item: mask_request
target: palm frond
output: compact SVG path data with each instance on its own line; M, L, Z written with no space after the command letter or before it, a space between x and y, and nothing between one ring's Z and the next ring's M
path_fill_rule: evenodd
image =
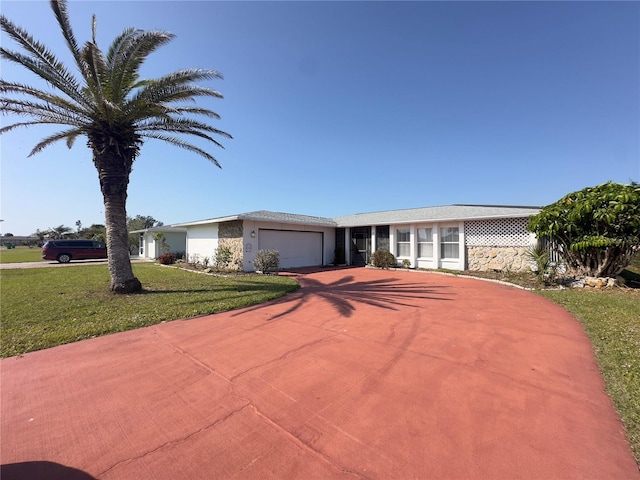
M75 128L62 131L52 135L40 141L32 150L29 155L30 156L35 154L54 143L58 141L66 139L67 145L70 149L77 136L85 133L86 132L82 129Z
M50 0L50 4L66 42L83 77L86 79L87 75L87 69L82 59L81 52L72 30L69 18L67 6L67 0Z
M202 132L208 132L225 137L225 138L232 139L231 135L221 130L215 128L208 124L187 118L171 118L165 119L152 119L136 126L139 131L170 131L199 136L208 139L223 148L218 142Z
M165 106L169 103L173 103L183 101L195 101L195 97L206 96L217 98L223 98L220 93L207 88L194 85L183 85L179 86L165 85L161 86L150 84L138 91L123 109L126 116L134 118L145 118L150 105L159 110L168 110L172 107Z
M179 138L158 133L152 132L145 132L141 133L142 137L157 139L164 141L178 147L197 153L202 156L214 163L218 168L222 168L218 161L211 155L205 151L193 145L186 142Z
M83 117L87 120L91 120L91 112L79 105L57 95L54 95L27 85L5 81L0 78L0 93L19 93L45 103L51 108L61 109L70 111L81 117ZM18 105L32 103L36 106L35 102L23 101L13 98L2 97L0 100L4 105L14 104Z
M39 123L54 123L62 125L85 126L90 123L75 115L71 112L67 112L63 110L50 108L46 105L40 105L36 104L30 105L28 101L21 104L17 102L11 103L5 103L0 100L0 105L2 105L3 113L12 113L21 116L27 116L32 118Z
M105 93L103 87L106 77L107 66L102 53L95 43L87 42L82 50L82 56L87 68L87 91L93 95L96 106L106 114L109 112L100 107L104 107Z
M22 66L28 69L36 75L64 93L70 98L81 105L89 106L90 104L85 97L83 97L78 88L75 78L65 76L60 72L40 60L21 53L0 48L0 56L5 59Z
M118 103L122 103L126 97L137 84L139 69L150 53L172 40L175 36L171 33L160 31L151 31L147 32L135 29L130 29L116 39L109 50L107 58L111 74L110 82L113 86L113 92L120 94L119 98L112 98Z
M173 114L180 115L184 114L201 115L205 116L210 118L221 119L220 115L215 112L211 110L200 107L192 107L188 106L174 107L166 106L165 104L164 109L167 114Z
M39 120L34 120L26 122L21 122L5 126L0 129L0 134L2 134L20 127L27 127L36 125L51 124L55 125L59 125L60 123L56 121L48 121L45 119L37 119Z

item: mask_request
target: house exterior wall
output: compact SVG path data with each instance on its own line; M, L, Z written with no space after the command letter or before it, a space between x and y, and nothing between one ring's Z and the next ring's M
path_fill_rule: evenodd
M156 259L155 252L155 246L154 242L153 235L147 232L148 233L141 234L142 238L140 244L142 248L140 252L139 251L139 256L150 259Z
M466 232L467 266L468 270L496 270L529 271L531 265L528 256L528 252L531 245L535 244L535 235L525 230L529 218L523 217L521 218L511 218L469 221L465 222Z
M219 237L218 230L219 224L213 222L212 224L192 225L187 228L186 243L186 259L191 262L195 260L200 261L205 258L214 259L216 250L219 245Z
M244 220L243 225L243 271L255 271L254 263L256 251L258 250L260 229L283 230L302 232L319 232L323 233L323 265L328 265L333 262L335 245L335 228L311 225L293 224L270 222L263 222L248 220Z
M464 270L499 270L528 271L530 264L527 253L531 244L535 244L535 236L525 229L529 217L450 222L432 222L389 225L389 251L395 255L399 265L406 259L412 268ZM446 255L453 250L443 244L443 234L451 233L450 228L457 232L457 255ZM424 242L421 250L419 239L419 232L422 228L431 232L431 242ZM350 228L346 228L346 248L349 257ZM371 244L376 246L376 227L372 226ZM431 249L430 254L424 255L424 251ZM347 258L347 263L351 264L351 259Z
M412 268L464 270L498 270L527 271L530 266L527 254L530 245L535 244L535 236L525 230L529 217L511 217L494 219L403 223L383 225L380 237L396 257L400 266L405 259ZM215 259L216 249L223 245L232 251L232 260L227 268L238 267L245 271L254 271L255 256L260 244L260 230L292 232L293 246L303 245L295 242L305 242L303 235L294 236L294 232L312 232L322 234L322 265L330 265L334 260L336 245L336 228L317 225L251 220L224 220L218 223L187 225L186 255L188 260L209 258L212 263ZM337 246L344 248L346 264L352 264L351 234L353 227L344 227L339 229L344 231L344 245ZM370 229L370 245L377 245L378 226L373 225ZM267 245L273 235L263 237Z
M218 248L223 247L228 247L231 253L231 258L228 264L222 267L224 268L233 269L244 269L244 259L243 261L244 251L243 247L244 241L243 221L240 220L220 223L218 229Z
M183 255L186 249L186 232L167 232L147 231L141 235L139 254L141 258L156 259L164 253L171 253ZM159 233L162 233L167 248L163 250L163 244L162 239L157 238Z
M186 233L182 232L165 232L164 234L165 242L168 247L168 252L181 255L185 253L186 249ZM161 255L166 252L162 252L161 244L161 240L158 244L158 249L157 256Z

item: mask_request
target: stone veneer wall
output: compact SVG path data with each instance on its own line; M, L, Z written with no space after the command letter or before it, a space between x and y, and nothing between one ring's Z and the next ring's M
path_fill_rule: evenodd
M527 254L529 247L506 247L484 246L467 246L467 268L470 270L484 271L489 270L513 271L517 272L530 270L530 265Z
M465 237L467 260L467 270L495 270L528 271L530 267L527 253L531 239L530 234L526 229L528 218L522 217L518 218L510 218L479 220L465 222Z
M241 270L243 263L243 220L236 220L234 221L219 223L218 234L219 241L218 242L219 247L229 247L232 253L232 256L230 261L224 268Z

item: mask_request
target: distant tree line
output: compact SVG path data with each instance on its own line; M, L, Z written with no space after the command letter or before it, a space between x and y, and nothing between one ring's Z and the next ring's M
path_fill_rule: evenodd
M71 227L62 224L55 227L51 227L43 230L38 229L30 235L35 239L31 242L41 247L47 240L67 238L72 239L88 239L101 242L106 243L106 227L102 224L93 224L88 227L83 227L81 220L77 220L75 230ZM162 226L163 222L157 220L151 216L137 215L134 217L127 216L127 227L128 231L142 230L154 227ZM139 235L129 235L130 254L137 251L139 243ZM6 234L5 237L13 236L10 234Z

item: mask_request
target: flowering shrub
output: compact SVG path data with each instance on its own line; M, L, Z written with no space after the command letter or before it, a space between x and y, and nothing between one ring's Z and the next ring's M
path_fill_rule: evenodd
M158 257L158 262L163 265L170 265L175 263L176 261L176 255L172 253L166 253Z

